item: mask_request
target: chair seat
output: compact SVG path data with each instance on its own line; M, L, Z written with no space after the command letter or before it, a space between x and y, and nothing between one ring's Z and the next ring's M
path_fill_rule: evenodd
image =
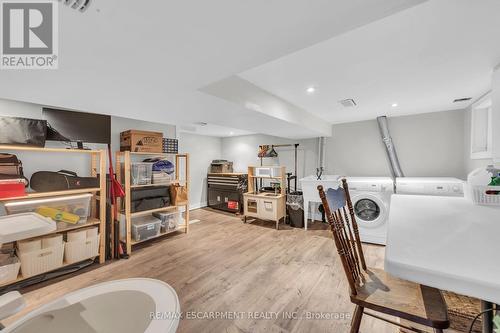
M362 307L404 319L427 326L439 329L445 329L449 327L449 323L446 304L439 290L394 277L382 270L369 268L364 275L365 279L359 285L356 289L357 295L351 295L351 301L356 304Z

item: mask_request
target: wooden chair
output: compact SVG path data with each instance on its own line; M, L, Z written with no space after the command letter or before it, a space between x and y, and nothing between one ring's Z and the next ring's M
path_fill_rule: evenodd
M418 328L407 326L380 316L371 311L397 317L407 321L432 328L437 333L449 327L446 305L439 290L421 285L394 277L379 269L367 268L359 236L359 232L348 188L347 180L342 179L342 190L330 190L332 195L342 198L334 203L333 213L330 208L329 202L322 186L318 186L318 190L340 259L349 284L351 302L356 305L351 322L351 333L358 333L363 314L388 322L414 332L426 332Z

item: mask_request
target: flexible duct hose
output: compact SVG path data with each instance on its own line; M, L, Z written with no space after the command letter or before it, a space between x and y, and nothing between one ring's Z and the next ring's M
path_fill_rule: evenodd
M382 140L385 146L388 159L390 164L392 176L395 177L405 177L401 169L395 148L389 131L387 117L385 116L377 117L377 120Z

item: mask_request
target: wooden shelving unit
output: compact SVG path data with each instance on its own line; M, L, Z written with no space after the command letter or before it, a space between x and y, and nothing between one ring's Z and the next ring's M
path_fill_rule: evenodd
M100 240L99 251L99 263L105 263L106 210L106 155L105 150L85 150L58 148L48 148L21 146L0 145L0 152L5 151L21 151L42 153L81 154L86 154L90 155L90 176L99 178L99 187L95 188L77 189L73 190L42 192L28 192L23 196L5 198L1 198L0 202L23 199L46 198L87 193L92 193L91 206L91 214L86 223L73 225L58 221L56 230L44 235L59 233L64 233L73 230L97 226L99 227ZM26 279L20 274L17 280L0 285L1 286L10 285ZM101 201L101 195L105 197Z
M131 185L131 165L133 156L138 156L143 158L150 156L171 158L175 156L175 179L170 183L180 183L180 172L179 167L181 159L185 160L184 171L185 178L183 182L189 196L189 187L190 183L189 170L189 154L175 154L159 153L120 151L116 153L116 173L117 179L124 185L125 193L124 200L118 199L117 204L119 208L119 215L125 215L125 235L121 235L121 242L125 244L127 254L131 254L133 245L145 242L174 232L183 230L187 233L189 229L189 200L175 205L154 209L132 213L130 199L132 190L136 188L153 187L170 186L163 184L137 185ZM184 219L185 223L176 230L160 233L157 237L141 241L133 241L131 235L131 226L132 218L138 216L143 216L157 212L177 210L184 207ZM110 235L115 235L113 230ZM116 217L120 221L120 216Z

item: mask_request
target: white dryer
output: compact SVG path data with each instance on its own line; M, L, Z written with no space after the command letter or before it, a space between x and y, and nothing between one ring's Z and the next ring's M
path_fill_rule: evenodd
M385 245L387 234L387 224L389 212L391 196L394 192L394 180L388 177L346 177L357 223L359 228L361 242Z
M398 177L396 180L396 194L423 195L446 196L453 196L460 197L464 196L464 181L456 178L448 177Z

